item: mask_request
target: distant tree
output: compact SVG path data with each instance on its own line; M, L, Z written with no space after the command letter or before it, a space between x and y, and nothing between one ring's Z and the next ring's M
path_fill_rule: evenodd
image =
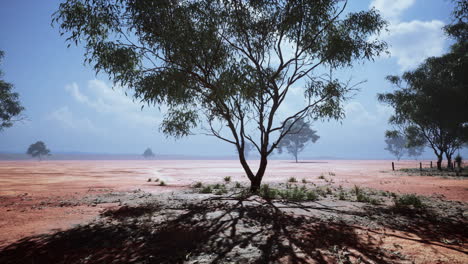
M247 141L244 147L244 155L247 160L249 156L251 151L255 149L255 147L252 143L248 142ZM236 153L238 153L238 149L236 148L235 147Z
M40 161L43 158L41 157L50 155L50 150L46 148L46 147L45 143L41 141L37 141L36 143L30 145L27 151L27 154L32 156L33 158L37 157Z
M0 132L5 128L12 127L13 123L22 119L21 113L22 113L24 109L21 105L19 101L19 96L17 92L13 92L13 84L7 82L1 79L0 80ZM0 62L3 60L4 52L0 50ZM0 69L0 79L3 75L3 73Z
M298 161L298 154L303 151L309 142L315 143L320 137L316 133L316 131L310 128L310 124L302 119L298 120L291 120L286 123L283 129L285 130L289 130L289 132L283 139L278 146L278 152L281 154L284 148L289 153L295 158L296 164Z
M145 158L152 158L156 155L152 152L152 149L150 148L148 148L144 151L143 156Z
M385 149L395 156L395 158L399 161L404 154L405 150L406 142L405 138L395 131L387 131L385 135L385 144L386 142L387 146Z
M208 124L208 133L238 148L239 160L251 184L251 191L255 193L259 189L268 164L268 158L288 132L282 125L288 121L306 117L315 120L341 119L344 115L343 102L356 86L322 74L322 70L334 70L352 66L355 61L371 60L386 50L387 44L376 37L386 27L386 23L375 9L356 12L345 12L348 2L333 0L309 1L235 1L220 0L193 1L175 0L168 1L138 0L125 1L117 0L68 0L62 3L53 17L53 24L57 25L70 44L84 46L86 62L92 64L95 71L107 73L115 83L123 84L133 91L135 97L148 104L166 105L168 110L161 125L162 131L166 134L179 137L190 135L192 130L201 124ZM304 94L303 104L298 104L290 116L282 120L277 120L292 87L301 84ZM246 142L252 143L259 153L260 160L254 171L246 161L245 155Z
M424 146L418 146L410 147L408 144L408 140L405 135L395 130L393 131L386 131L385 138L385 143L388 145L385 149L395 156L395 158L399 161L404 155L408 155L410 157L417 157L421 155L424 149Z

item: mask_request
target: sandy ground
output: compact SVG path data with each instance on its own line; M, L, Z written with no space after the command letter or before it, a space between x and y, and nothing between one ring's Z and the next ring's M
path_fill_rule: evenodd
M249 182L237 161L179 161L153 161L16 161L0 162L0 248L27 236L67 229L81 223L86 223L97 217L104 210L117 204L101 203L90 205L69 202L102 193L137 190L157 194L183 189L198 181L209 183L221 182L224 176L231 176L232 181ZM336 186L351 187L355 185L399 193L415 193L450 200L468 202L468 181L454 178L419 176L408 176L402 173L391 171L391 161L362 161L340 160L338 161L309 161L298 163L287 161L270 161L264 182L269 183L284 182L290 177L295 177L299 180L304 179L317 185L330 184ZM419 162L402 161L395 164L397 169L419 167ZM153 182L147 182L147 178L163 180L168 186L161 186ZM323 174L326 180L318 178ZM430 163L424 162L426 167Z

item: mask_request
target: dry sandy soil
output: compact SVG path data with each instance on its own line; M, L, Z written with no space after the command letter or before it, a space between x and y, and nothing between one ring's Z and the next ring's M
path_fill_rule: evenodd
M428 204L448 215L424 213L417 215L399 215L380 206L380 210L361 203L335 201L332 195L324 198L320 208L311 204L301 204L301 209L281 209L281 201L272 203L259 198L242 201L242 211L239 207L239 199L234 199L222 207L216 201L199 208L214 195L198 195L189 189L194 182L213 183L221 182L224 176L231 176L232 181L247 185L247 181L237 161L34 161L0 162L0 260L7 254L14 255L19 253L38 250L57 251L54 243L61 243L62 236L68 237L89 235L91 231L113 240L117 239L132 240L128 237L116 237L103 231L114 221L113 227L138 233L145 230L152 234L161 230L148 230L148 221L137 224L142 214L129 215L133 222L110 219L106 213L131 208L144 211L148 204L159 204L166 199L172 201L158 207L151 207L151 215L164 216L165 221L160 221L167 229L194 226L192 221L208 224L199 227L206 231L220 222L226 224L227 211L239 214L254 214L258 225L275 229L278 223L288 223L283 229L283 236L291 233L293 237L282 237L280 244L272 244L259 255L244 252L250 245L233 251L234 245L219 260L199 253L195 259L193 245L187 245L183 252L190 255L186 257L188 263L221 262L250 262L230 254L234 252L240 255L252 257L253 262L266 262L267 251L278 258L267 261L276 262L345 263L349 262L380 263L468 263L468 255L466 244L466 207L468 200L468 180L450 177L409 176L405 172L391 172L391 161L310 161L299 163L287 161L271 161L263 182L275 185L283 183L290 177L307 180L309 185L351 188L355 185L399 194L414 193L430 197ZM72 263L108 263L109 258L91 254L89 258L57 259L53 262ZM330 237L325 250L307 240L317 241L317 236L325 236L329 233L342 234L349 239ZM121 259L111 254L118 262L158 263L150 253L144 260L128 255ZM299 244L310 243L298 250L315 252L305 256L289 253L284 241L297 241L289 249L294 253ZM140 251L121 245L115 247L99 240L107 248L116 248L147 256ZM414 168L420 166L417 162L403 161L396 164L396 168ZM399 219L397 224L381 223L368 215L375 215L382 219ZM364 218L356 222L342 221L342 214L360 218L364 214ZM185 239L193 240L189 235L200 236L192 230L183 230ZM341 210L332 213L328 208L323 218L323 204ZM269 242L272 237L259 231L257 237ZM147 178L163 180L168 186L160 186ZM255 234L255 222L250 229L237 228L244 232ZM223 237L216 230L202 237ZM77 253L76 245L62 249ZM160 237L175 235L168 231ZM172 208L178 208L176 214L171 213ZM8 262L15 263L11 258L3 259ZM384 205L388 205L392 202L387 199ZM259 219L271 219L264 223ZM235 227L242 221L236 220ZM214 240L205 243L219 243ZM229 213L231 222L235 220ZM303 239L299 235L310 236ZM234 243L236 239L231 239L229 243ZM186 200L192 201L187 206ZM320 178L323 174L326 180Z

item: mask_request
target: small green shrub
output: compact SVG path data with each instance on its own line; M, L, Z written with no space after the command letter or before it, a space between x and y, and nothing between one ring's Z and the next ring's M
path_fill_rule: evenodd
M311 201L315 201L319 199L319 198L318 194L314 191L310 190L312 191L308 191L306 194L306 196L307 200Z
M222 195L227 193L227 190L223 188L218 189L215 193L215 195Z
M322 173L318 178L319 179L324 179L325 181L325 177Z
M418 196L414 194L405 194L399 197L394 200L395 206L395 207L400 208L406 208L410 209L411 208L420 209L424 208L424 205L419 196Z
M345 192L342 190L340 190L338 195L338 199L341 200L346 200L346 192Z
M200 194L201 193L205 194L212 193L212 191L213 191L211 186L210 187L209 185L204 187L200 190Z
M302 183L306 184L307 182L307 181L304 177L302 180Z
M224 181L227 183L231 182L231 176L226 176L225 178L224 176Z
M151 178L148 178L147 182L151 182L152 181Z
M193 187L195 188L199 188L203 187L203 186L202 182L198 182L194 184Z
M279 193L279 191L273 188L270 188L268 184L263 184L260 189L259 192L259 196L267 200L275 199Z
M153 181L155 182L159 182L159 179L157 178Z
M221 186L225 186L223 185L222 185L218 183L218 184L213 185L213 189L220 189L223 187Z
M166 186L166 183L165 182L161 180L159 184L161 186Z
M290 177L288 180L288 182L292 183L296 183L297 181L298 180L294 177Z
M242 185L238 182L235 183L235 188L242 188Z

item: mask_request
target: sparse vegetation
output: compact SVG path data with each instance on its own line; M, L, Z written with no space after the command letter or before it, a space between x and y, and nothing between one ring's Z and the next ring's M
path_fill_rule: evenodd
M242 188L242 185L238 182L235 183L235 188Z
M324 175L322 174L317 178L320 179L324 179L325 180L326 179Z
M224 181L227 183L231 182L231 176L226 176L225 178L224 176Z
M202 182L198 182L194 184L193 187L195 188L199 188L203 187L203 186Z
M147 182L151 182L153 180L150 178L148 178Z
M165 182L161 180L159 183L159 186L166 186L166 183Z
M304 177L302 180L302 183L306 184L307 182L307 181Z
M294 177L290 177L288 180L289 183L296 183L297 181L298 180Z
M414 194L404 194L394 199L394 204L395 208L402 209L422 209L425 207L424 204L420 198L420 197Z
M205 186L200 190L200 194L201 193L205 194L212 193L212 191L213 191L211 186L209 185Z

